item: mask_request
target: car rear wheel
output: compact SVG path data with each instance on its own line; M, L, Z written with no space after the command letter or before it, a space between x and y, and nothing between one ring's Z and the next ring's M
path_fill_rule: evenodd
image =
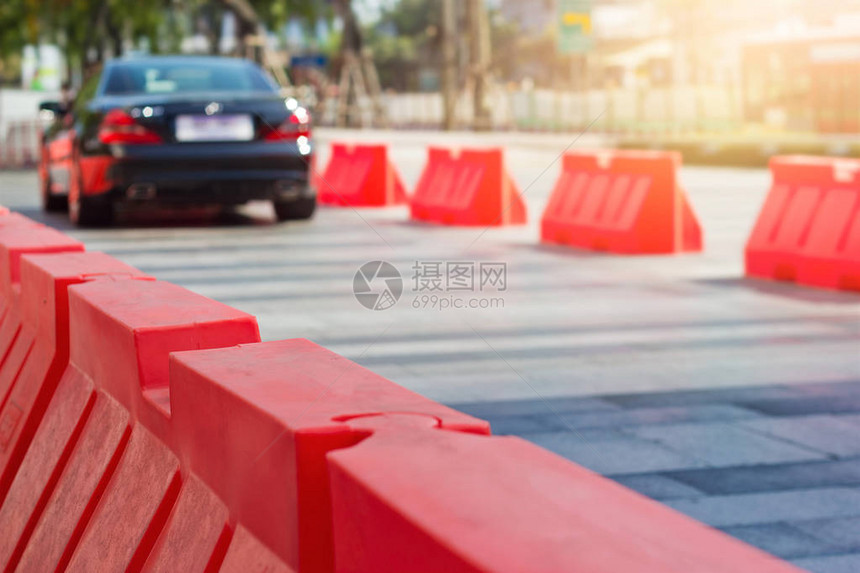
M67 196L55 195L50 192L51 183L49 175L41 178L41 194L43 210L47 212L64 212L68 207Z
M70 185L68 201L69 218L75 224L82 227L101 227L108 226L112 223L114 214L114 205L104 196L87 196L83 194L83 184L78 162L74 160L70 175Z
M289 201L274 201L274 208L278 221L299 220L306 220L312 217L316 208L316 197L309 198L301 198Z
M70 203L69 210L71 220L79 226L86 227L104 227L108 226L112 223L114 215L114 208L111 202L100 200L94 200L88 197L80 197L75 201Z

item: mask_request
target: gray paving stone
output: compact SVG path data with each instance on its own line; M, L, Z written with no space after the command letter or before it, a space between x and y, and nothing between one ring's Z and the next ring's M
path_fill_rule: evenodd
M860 429L860 414L838 414L833 416L841 422L850 424L854 427Z
M800 522L791 524L796 528L831 543L835 545L839 552L843 553L850 552L860 552L860 517L846 518Z
M491 430L493 434L502 435L517 435L533 433L544 433L564 431L568 429L561 419L550 413L540 414L521 416L485 416L482 418L491 423Z
M857 573L860 569L860 553L844 555L837 555L794 560L794 564L812 573Z
M765 434L781 438L829 454L841 457L860 456L860 429L846 420L840 420L838 416L819 415L813 416L770 418L744 421L738 422L743 426Z
M692 487L670 478L659 474L640 474L642 475L614 476L613 479L619 483L644 495L657 500L678 499L685 498L702 497L704 493Z
M847 460L783 464L687 470L667 473L668 477L696 488L710 495L749 493L848 486L860 487L860 459Z
M717 423L715 424L685 424L661 426L646 426L634 428L629 431L641 438L656 441L672 449L704 461L710 466L730 466L767 464L826 459L825 454L763 436L734 424Z
M820 396L780 399L752 400L743 402L744 406L772 416L797 416L817 414L860 413L860 395L845 394L833 396Z
M770 523L766 524L725 527L720 529L726 533L772 554L777 555L784 559L824 555L832 553L838 549L835 545L785 523Z
M717 496L692 499L668 500L666 504L694 518L716 527L724 527L790 521L802 521L831 518L860 516L860 490L844 488L830 488L824 489Z
M451 407L471 415L479 417L514 416L527 415L543 415L550 414L554 411L559 413L580 412L613 411L619 409L614 405L599 398L568 398L548 397L544 400L539 398L523 400L501 400L461 403L453 403L447 404Z
M567 425L578 428L599 427L616 427L667 424L683 422L708 422L745 419L762 417L758 413L731 405L717 404L704 404L672 407L627 409L615 412L589 412L566 414L562 416Z
M626 408L680 406L708 403L723 403L727 404L753 400L771 400L797 397L803 394L799 390L790 386L774 385L763 387L743 387L715 390L698 390L625 394L621 394L605 396L604 400Z
M855 396L860 395L860 381L856 380L851 381L835 382L826 382L804 385L795 388L804 394L811 396ZM855 318L844 326L853 326L855 329L860 328L860 321Z
M630 436L622 432L621 428L574 428L567 431L586 443L614 441L622 441L629 440Z
M459 352L443 352L414 355L394 353L388 354L383 353L362 359L361 364L370 368L389 362L417 365L430 368L441 363L459 364L483 360L499 360L499 353L489 347L485 350L475 350ZM753 346L771 349L771 354L786 351L781 346L788 343L774 338L739 336L735 337L689 340L680 338L673 341L672 350L693 353L704 351L715 351L722 354L743 352ZM566 349L563 354L566 359L575 359L583 361L596 354L614 355L619 362L632 352L655 353L666 351L666 341L643 341L634 343L612 342L599 345L586 345ZM507 349L500 353L507 362L527 361L531 363L559 359L560 355L558 346L550 344L544 347L533 347L521 349ZM817 333L791 342L801 347L816 345L824 347L849 340L856 346L860 340L852 340L844 333L832 334ZM802 406L793 406L793 400L776 400L770 401L756 401L756 409L773 408L787 408L789 414L829 412L831 406L822 405L819 410L804 411ZM254 294L242 295L227 298L216 297L229 303L256 299L259 295ZM850 407L843 403L844 410L832 410L860 412L860 396ZM816 352L816 348L811 347L796 351L810 356ZM273 297L273 302L288 301L288 296ZM792 411L793 407L801 407L801 412ZM837 404L838 400L822 401ZM332 295L341 291L332 290Z
M692 457L677 453L652 442L631 438L620 440L608 440L602 441L586 440L571 431L545 434L530 434L521 436L536 444L595 471L607 475L665 471L675 469L683 469L702 466L701 462Z

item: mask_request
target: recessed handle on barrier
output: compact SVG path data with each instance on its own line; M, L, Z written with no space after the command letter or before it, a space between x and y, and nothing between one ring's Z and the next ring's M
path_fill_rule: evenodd
M609 169L611 166L614 154L611 152L600 152L595 155L595 160L598 168L605 170Z
M847 160L838 160L833 163L833 177L836 182L845 183L850 183L854 181L859 171L860 173L860 162Z

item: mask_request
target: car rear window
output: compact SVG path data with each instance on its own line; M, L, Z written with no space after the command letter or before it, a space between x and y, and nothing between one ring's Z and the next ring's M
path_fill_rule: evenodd
M253 65L235 61L215 62L192 61L174 62L148 62L123 63L112 67L105 82L104 95L165 94L200 92L276 92L276 86L262 71Z

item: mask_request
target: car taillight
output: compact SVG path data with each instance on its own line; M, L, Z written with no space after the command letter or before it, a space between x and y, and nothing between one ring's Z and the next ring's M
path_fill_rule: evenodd
M100 141L105 144L147 144L162 143L162 139L159 135L136 122L134 118L123 110L116 109L108 112L103 119L99 129L98 136Z
M308 111L302 107L298 107L287 120L277 127L268 126L264 128L263 139L267 141L296 141L301 137L309 138L310 132L310 115Z

